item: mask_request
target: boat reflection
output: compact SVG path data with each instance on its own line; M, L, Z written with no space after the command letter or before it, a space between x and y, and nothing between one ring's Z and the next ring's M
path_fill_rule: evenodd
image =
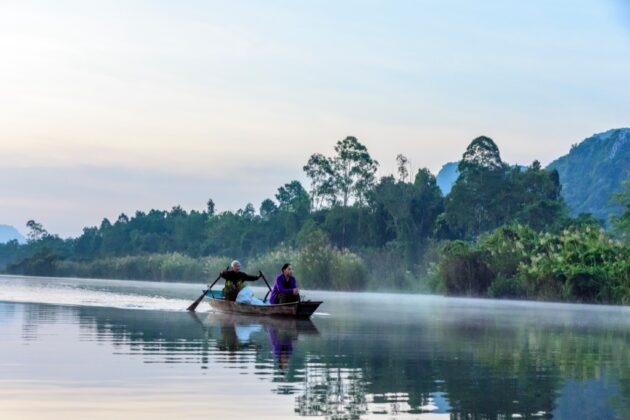
M194 313L189 314L201 325L209 338L217 338L217 349L233 352L249 349L262 349L263 336L266 336L275 360L277 369L284 371L288 368L296 343L301 335L318 336L319 332L314 323L309 319L301 319L266 317L232 314L226 314L218 312L211 312L202 320Z

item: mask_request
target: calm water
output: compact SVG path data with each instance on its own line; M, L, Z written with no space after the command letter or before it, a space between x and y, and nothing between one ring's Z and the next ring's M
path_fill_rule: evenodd
M630 418L630 308L548 304L399 295L308 293L307 298L326 300L312 321L288 321L230 316L212 313L204 302L195 317L182 310L202 291L199 285L97 280L45 279L0 276L0 418L279 418L299 416L338 418L530 418L595 419Z

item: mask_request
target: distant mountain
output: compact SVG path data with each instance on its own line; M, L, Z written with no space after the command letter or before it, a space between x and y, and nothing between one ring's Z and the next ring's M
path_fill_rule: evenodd
M5 243L15 239L20 243L25 243L26 241L23 235L18 232L13 226L0 224L0 243Z
M442 191L443 195L447 195L450 191L453 185L457 179L459 175L458 166L460 162L451 162L444 164L436 176L436 182L438 186ZM527 169L527 167L522 165L517 165L523 170Z
M552 162L548 167L558 170L562 187L562 194L570 209L572 215L589 212L608 223L611 214L617 213L619 209L611 202L612 194L621 190L621 180L630 178L630 128L619 128L596 134L573 146L568 154Z
M442 190L443 195L447 195L450 191L454 183L459 175L458 166L458 162L450 162L445 164L444 164L436 176L436 180L438 187Z

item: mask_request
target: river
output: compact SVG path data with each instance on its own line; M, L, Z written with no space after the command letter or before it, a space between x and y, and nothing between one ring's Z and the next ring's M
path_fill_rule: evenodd
M287 418L311 416L335 419L370 418L524 418L599 419L630 418L630 307L622 307L486 300L402 294L306 292L306 298L325 300L311 321L267 319L215 314L204 301L194 316L184 310L200 294L203 285L106 280L66 279L0 276L0 419L137 418Z

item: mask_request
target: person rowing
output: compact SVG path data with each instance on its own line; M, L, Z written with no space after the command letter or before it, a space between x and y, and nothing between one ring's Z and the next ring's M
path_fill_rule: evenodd
M247 274L241 271L241 265L239 261L235 260L230 264L231 270L225 269L220 273L220 277L226 280L223 290L223 295L226 300L235 301L239 293L244 287L244 281L254 281L264 276L260 270L257 276Z
M289 263L287 263L282 266L281 272L277 277L271 293L270 302L272 304L299 302L300 301L299 290L296 279L293 275L293 266Z

